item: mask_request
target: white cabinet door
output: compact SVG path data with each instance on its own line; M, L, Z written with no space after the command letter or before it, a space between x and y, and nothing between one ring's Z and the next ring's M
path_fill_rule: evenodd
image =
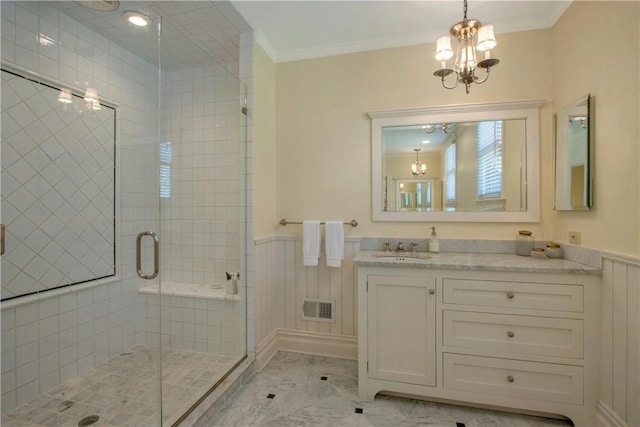
M423 277L379 276L368 276L368 347L369 377L384 380L389 380L407 383L432 386L436 386L436 330L435 319L436 296L435 276L426 273Z

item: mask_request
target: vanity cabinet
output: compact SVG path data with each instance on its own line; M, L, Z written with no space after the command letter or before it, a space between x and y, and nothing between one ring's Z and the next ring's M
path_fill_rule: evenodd
M436 386L436 355L435 346L436 326L435 322L436 318L435 276L425 273L422 277L404 277L372 275L368 277L368 303L367 307L368 327L368 372L370 378L429 386Z
M425 268L368 266L358 265L358 281L359 395L372 400L377 393L399 393L465 404L514 409L524 412L568 417L578 426L592 426L595 415L598 365L598 298L600 277L594 274L544 273L504 271L469 271Z

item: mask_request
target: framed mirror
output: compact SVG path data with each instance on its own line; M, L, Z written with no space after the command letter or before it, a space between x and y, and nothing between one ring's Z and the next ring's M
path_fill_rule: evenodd
M370 112L372 127L372 204L374 221L527 222L538 222L540 217L539 188L539 110L542 100L456 105L412 109Z
M554 209L559 210L589 210L592 206L593 152L593 125L592 114L593 110L592 99L591 95L587 95L555 114L555 184Z

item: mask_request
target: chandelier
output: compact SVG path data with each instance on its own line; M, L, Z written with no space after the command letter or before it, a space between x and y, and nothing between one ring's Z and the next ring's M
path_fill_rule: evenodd
M431 124L423 125L424 132L428 134L433 134L436 130L440 129L446 134L448 134L452 129L455 125L454 123L454 125L447 123L444 123L440 124Z
M458 39L458 45L453 69L447 67L446 61L453 57L450 35L438 38L435 58L440 61L440 69L434 72L434 76L441 78L442 85L448 89L453 89L460 83L464 83L467 95L472 83L482 84L489 78L490 68L498 64L499 60L490 57L490 50L497 45L492 24L482 25L480 21L467 18L467 0L464 0L464 16L462 20L451 27L450 33ZM445 80L446 76L455 73L455 83L449 86ZM481 68L486 71L482 78L476 75L476 68ZM476 51L484 51L484 59L478 62Z
M414 178L416 178L420 175L424 175L426 174L427 168L426 164L420 162L418 156L419 151L422 149L418 148L413 149L416 153L416 160L412 163L411 168L412 174Z

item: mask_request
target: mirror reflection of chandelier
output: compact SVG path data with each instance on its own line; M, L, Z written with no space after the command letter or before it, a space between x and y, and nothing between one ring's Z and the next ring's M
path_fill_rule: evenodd
M414 178L416 178L420 175L425 175L427 170L427 168L426 164L420 162L419 159L419 154L418 154L421 149L419 148L415 148L414 150L416 153L416 160L412 163L411 168L412 174Z
M423 125L423 130L424 128L425 133L430 134L434 133L436 130L440 129L446 134L447 134L453 129L454 125L447 123L443 123L441 124L431 124Z
M84 109L82 105L75 107L81 112L85 110L90 111L97 111L103 109L101 108L100 99L97 90L91 87L87 86L84 96L82 97L85 102ZM66 105L73 104L73 94L70 89L66 88L61 88L59 92L58 99L59 102Z
M587 120L588 120L586 116L570 116L569 118L569 122L579 122L582 129L583 128L587 128Z
M446 61L454 56L450 36L440 37L437 41L436 60L440 61L440 68L433 73L435 77L440 77L443 87L450 89L457 87L458 83L464 83L467 95L473 83L480 84L485 82L489 77L490 68L498 64L500 60L490 57L490 50L497 45L493 28L490 24L482 25L480 21L467 18L467 0L464 0L463 12L464 12L463 20L451 27L450 34L458 39L458 45L454 60L454 69L448 68ZM444 81L449 74L455 74L454 84L450 86ZM476 75L477 68L485 69L485 74L482 78ZM479 60L475 51L484 51L484 60Z

